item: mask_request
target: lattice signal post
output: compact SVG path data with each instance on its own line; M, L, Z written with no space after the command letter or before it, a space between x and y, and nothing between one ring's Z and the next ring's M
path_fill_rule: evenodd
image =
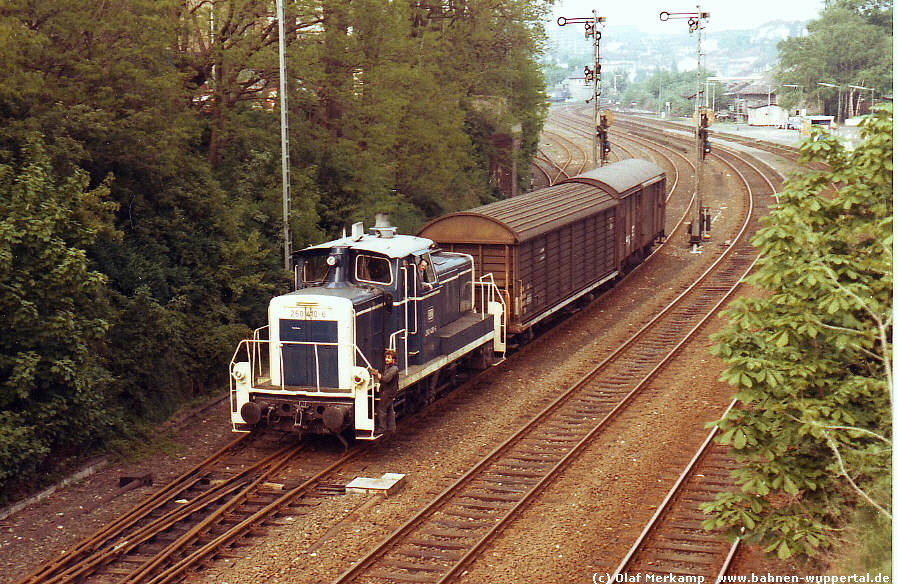
M593 87L593 96L585 102L594 104L594 114L593 118L595 125L593 136L593 163L597 166L604 164L607 154L610 150L610 143L607 139L607 129L610 124L610 117L603 116L599 111L599 97L601 93L601 71L600 48L601 33L598 29L598 25L604 23L606 19L597 15L597 10L592 10L593 17L573 18L559 17L556 22L560 27L569 24L584 24L586 38L592 37L593 41L594 55L593 67L585 66L584 75L587 82L592 81Z
M710 18L710 13L701 11L698 5L695 13L672 13L664 11L660 13L660 20L685 19L689 26L689 33L697 32L697 59L695 105L693 117L695 124L696 161L695 184L695 205L692 226L690 232L690 242L693 246L693 252L699 252L698 248L704 240L710 238L710 217L708 211L702 207L701 188L701 180L703 172L703 162L705 157L710 151L709 131L708 127L712 121L713 116L711 112L701 106L702 65L701 36L704 20Z

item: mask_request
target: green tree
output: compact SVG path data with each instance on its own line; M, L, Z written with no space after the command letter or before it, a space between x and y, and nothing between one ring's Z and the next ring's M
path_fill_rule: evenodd
M801 145L802 161L824 161L830 169L790 177L778 203L753 241L761 255L751 283L768 292L763 297L738 299L726 312L730 324L716 336L713 352L728 364L723 378L736 387L739 405L719 422L722 443L729 444L742 467L734 473L740 489L704 506L714 517L705 522L707 527L727 527L730 537L741 537L783 557L812 555L832 543L851 508L869 507L883 533L888 533L891 458L892 268L893 123L891 107L879 109L862 123L862 144L850 152L828 135Z
M885 28L891 33L893 26L893 0L825 0L824 4L827 8L834 7L842 7L860 15L871 24Z
M213 167L218 165L219 150L239 128L239 121L231 118L240 103L249 103L258 107L268 107L274 102L279 84L278 31L274 2L267 0L210 0L212 1L179 3L177 17L178 26L173 48L178 68L185 76L186 88L193 93L193 106L209 115L208 158ZM321 18L314 1L285 2L285 22L293 24L285 28L285 44L288 49L294 44L308 40L307 30L320 26ZM293 63L289 63L289 70L301 70Z
M258 234L245 232L250 205L238 204L232 208L210 167L200 136L205 120L195 110L190 84L177 68L172 49L179 24L177 0L127 0L123 3L15 0L0 13L0 24L12 34L1 41L3 78L23 91L1 93L0 145L16 152L34 129L46 136L47 152L57 175L67 176L83 168L93 189L103 183L118 206L115 224L121 236L98 235L86 248L94 269L107 275L111 297L105 319L109 324L108 362L110 370L121 378L115 386L116 398L132 408L136 417L165 415L183 400L224 379L227 357L242 329L241 318L252 312L272 278L257 266L256 261L268 251ZM166 317L133 319L137 307L158 306ZM147 338L163 344L168 336L177 351L145 351ZM143 368L133 369L124 365L141 360Z
M544 1L508 0L497 2L489 0L472 0L463 4L449 5L449 10L440 15L435 59L441 72L440 82L447 80L457 86L459 104L466 113L467 132L474 143L474 157L481 169L489 169L490 163L500 162L507 167L516 155L520 184L528 184L530 161L537 150L539 136L547 111L544 76L537 60L546 44L542 22L547 14L549 3ZM516 153L501 143L514 144L510 138L518 133L520 126L520 151Z
M114 235L111 226L116 205L108 201L108 187L89 188L87 175L81 170L64 179L54 178L48 154L39 135L32 135L24 148L14 153L7 151L0 158L0 313L4 325L0 340L0 493L17 477L23 477L55 460L98 446L116 424L119 415L107 407L111 378L103 363L104 336L108 327L106 277L91 268L85 250L102 231Z
M829 2L819 19L808 24L808 35L789 38L779 43L780 67L777 76L779 83L800 86L784 94L783 104L791 109L802 100L814 109L835 115L841 119L845 114L853 114L862 98L870 106L870 92L850 87L852 85L872 88L879 95L891 92L893 75L892 62L892 36L891 17L884 23L882 17L892 11L891 2L855 2L848 0Z
M370 219L375 211L390 210L402 230L413 230L422 220L443 212L476 205L490 196L488 173L494 133L508 133L513 124L521 124L524 136L520 167L525 173L546 111L542 77L530 54L537 47L537 14L526 1L474 2L456 5L413 2L402 4L380 0L355 0L351 2L322 2L322 23L314 42L296 46L301 112L295 117L294 134L299 133L297 162L315 170L319 190L318 209L323 230L335 234L349 221ZM475 106L485 99L504 103L504 116L486 122Z

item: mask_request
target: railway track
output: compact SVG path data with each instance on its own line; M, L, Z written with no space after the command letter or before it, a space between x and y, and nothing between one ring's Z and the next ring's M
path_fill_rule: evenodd
M702 503L714 500L717 494L733 489L735 485L729 473L737 466L726 448L712 442L719 430L713 428L671 489L615 571L607 576L607 582L626 581L638 574L655 575L660 578L674 576L702 577L707 581L717 581L726 574L735 556L740 541L728 544L720 533L707 531L701 526L706 517L698 508ZM716 149L715 156L738 172L747 186L754 191L776 187L767 177L779 174L764 163L751 161L725 147ZM758 218L767 212L766 204L775 200L775 192L772 197L762 197L762 204L751 210L748 232L752 234ZM659 141L655 134L645 135L645 128L630 121L624 121L622 127L637 131L638 140L652 138ZM797 159L797 149L773 147L765 149L792 160ZM753 255L753 249L746 242L751 238L740 238L735 244L738 255ZM673 141L663 138L661 142Z
M660 578L674 576L703 577L706 582L717 582L728 570L739 543L728 544L719 533L703 529L702 524L706 517L697 507L702 503L713 500L717 494L734 487L730 472L737 467L727 449L713 442L719 431L716 427L710 431L702 445L689 463L614 573L607 582L628 581L627 577L635 574L656 575Z
M622 348L550 405L538 417L448 488L432 503L337 581L380 581L445 582L466 565L539 494L626 405L730 293L750 266L754 250L743 241L752 233L755 220L765 212L770 193L760 176L763 171L733 157L733 164L742 164L745 184L753 186L761 203L752 207L742 233L707 272L701 284L692 287L666 309L657 321L645 326ZM142 506L20 582L56 582L169 582L178 580L188 570L228 551L275 517L284 507L300 504L303 497L314 493L316 484L360 451L350 451L346 457L321 461L319 468L293 473L302 449L296 444L282 448L252 447L241 439L228 446L229 454L212 457L152 497Z
M286 507L299 505L303 496L312 493L321 478L367 447L358 447L316 469L310 469L308 461L299 461L304 446L299 443L284 445L272 444L264 434L251 434L237 439L145 500L140 505L22 580L19 584L109 583L160 584L177 580L190 568L213 556L224 554L228 548L240 544L241 539L252 534Z
M590 163L589 157L584 148L574 141L558 132L544 131L542 137L545 142L540 148L535 158L534 168L539 175L533 179L536 187L550 186L560 181L583 172L589 167ZM562 153L561 157L556 155L559 151Z
M569 388L525 426L497 448L333 582L447 582L461 572L499 532L506 528L534 497L568 465L676 354L737 288L756 258L748 240L758 226L757 218L765 212L775 189L759 169L735 155L729 155L733 170L740 175L751 198L743 226L733 242L693 285L594 369Z
M774 143L730 132L717 131L712 129L711 138L714 143L720 144L721 142L739 145L774 154L793 163L797 163L799 156L799 148L795 146ZM651 129L654 137L659 132L669 132L692 135L692 126L672 121L660 120L654 120L632 116L621 115L617 118L625 124L631 124L631 127L639 127L643 129ZM807 168L818 170L825 169L825 165L817 162L807 163Z

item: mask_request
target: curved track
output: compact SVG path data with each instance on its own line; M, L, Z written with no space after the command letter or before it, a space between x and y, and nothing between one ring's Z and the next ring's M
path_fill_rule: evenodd
M540 188L553 185L562 180L582 173L590 166L590 158L587 152L578 142L567 137L562 132L543 131L541 139L541 144L533 166L535 174L533 178L533 188Z
M662 578L671 574L692 577L701 576L707 581L713 581L726 574L735 555L739 541L729 545L718 533L705 531L701 524L707 517L698 509L701 503L713 500L717 494L735 488L729 473L736 467L726 448L712 443L718 428L713 428L614 573L609 581L624 581L636 574L654 574ZM759 192L769 191L771 196L762 198L763 204L752 210L753 220L747 224L749 236L753 234L761 215L766 214L767 204L776 201L776 185L767 177L780 175L777 171L759 162L750 159L719 144L714 156L738 172L749 188ZM658 139L657 134L645 131L656 126L651 123L645 125L626 119L621 126L644 139L651 137L657 142L675 142L669 138ZM762 148L793 161L798 157L797 149L761 143ZM754 248L746 244L750 237L736 241L737 254L747 258L755 256ZM739 143L758 147L756 141L742 139ZM746 275L757 260L753 259L745 271Z
M748 241L773 198L774 185L765 177L776 173L718 146L713 157L741 180L746 197L744 220L738 233L726 234L734 243L703 258L710 265L703 276L618 349L505 442L501 444L336 581L386 581L445 582L477 557L496 534L502 531L587 446L699 329L737 287L756 257ZM354 449L341 458L334 454L312 457L298 445L279 446L254 435L234 442L151 497L141 506L20 582L30 584L56 582L164 583L179 580L188 569L221 555L276 517L283 507L300 504L325 478L367 448ZM613 133L616 158L628 154L652 157L672 173L671 192L679 192L674 203L686 216L687 176L692 170L682 139L675 134L659 136L646 129ZM577 127L575 113L565 117L566 132L590 133ZM574 154L564 163L578 173ZM644 132L655 138L656 146L637 134ZM667 230L674 234L682 220Z
M396 581L423 582L448 582L478 556L492 538L508 526L546 484L553 480L662 368L734 292L753 265L755 255L748 241L772 198L774 187L755 166L731 153L721 157L742 180L749 197L746 216L733 245L727 248L696 282L596 368L564 392L561 396L392 534L334 582L338 583Z
M694 578L701 576L708 582L716 582L726 573L735 554L739 541L729 545L718 533L703 529L702 522L707 518L698 508L701 503L713 500L717 494L733 487L730 472L737 467L727 449L712 442L719 432L716 427L710 431L704 442L646 526L642 533L608 581L626 581L626 576L638 574L652 574L662 578L671 574Z

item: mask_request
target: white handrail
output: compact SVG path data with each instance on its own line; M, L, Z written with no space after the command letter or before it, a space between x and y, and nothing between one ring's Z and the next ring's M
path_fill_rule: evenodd
M255 338L241 340L229 364L229 371L233 371L241 352L245 352L246 358L249 362L252 376L251 385L255 385L256 379L262 376L263 372L262 366L266 360L262 354L262 349L267 347L270 352L272 344L276 344L278 349L282 349L285 345L302 345L314 347L315 357L316 381L315 389L321 392L320 377L320 360L318 347L336 347L347 346L347 343L331 342L291 341L273 341L269 339L259 339ZM283 351L280 351L278 357L278 366L280 373L280 389L286 389L284 370L284 358ZM364 353L355 343L350 343L353 353L363 361L366 367L371 368L371 362ZM230 381L233 385L233 376Z
M466 258L470 261L471 271L471 296L472 310L476 311L474 307L476 306L475 289L476 282L475 275L475 265L473 255L460 252L442 252L444 255L459 256Z
M507 339L507 330L508 308L500 289L495 283L494 278L492 273L487 273L482 275L474 284L480 288L480 295L482 313L487 315L489 303L498 301L502 307L502 316L500 320L500 337L504 346Z

